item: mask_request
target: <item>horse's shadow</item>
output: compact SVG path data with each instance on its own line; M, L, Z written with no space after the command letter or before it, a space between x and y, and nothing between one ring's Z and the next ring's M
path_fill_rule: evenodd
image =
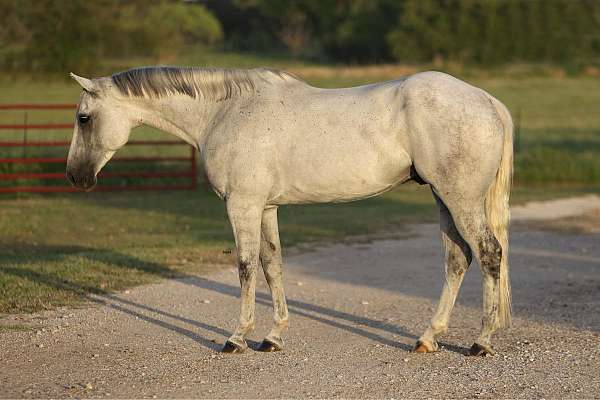
M25 264L33 256L26 249L20 248L24 251L12 252L17 255L11 257L7 266L0 267L1 272L61 290L68 291L97 303L185 336L213 351L220 349L219 343L195 331L176 325L165 320L170 319L220 335L225 340L231 333L226 329L203 322L176 315L160 309L126 299L119 295L95 286L71 281L50 272L34 271L30 269L22 268L15 264ZM406 328L374 319L324 307L289 297L288 303L290 314L304 317L320 323L358 335L387 346L409 351L411 347L388 337L384 334L391 334L414 340L418 338ZM73 246L68 247L46 248L39 252L39 246L33 251L39 261L39 254L54 254L51 258L56 259L62 254L76 254L92 260L108 263L117 268L133 268L166 278L176 279L178 282L239 299L239 287L198 276L184 273L177 273L166 266L158 263L146 261L133 256L113 251ZM257 290L256 299L257 304L271 306L271 295ZM465 353L466 349L446 345L446 349L460 353ZM250 342L251 348L259 344Z

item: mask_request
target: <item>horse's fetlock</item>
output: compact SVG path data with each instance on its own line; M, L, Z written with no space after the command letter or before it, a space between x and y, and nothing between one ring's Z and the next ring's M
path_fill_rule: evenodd
M251 321L245 321L244 323L240 323L239 328L242 331L246 334L247 334L253 331L255 327L255 321L253 320Z
M436 323L431 325L431 329L434 331L436 336L439 335L446 333L448 330L448 325L446 324L442 324Z

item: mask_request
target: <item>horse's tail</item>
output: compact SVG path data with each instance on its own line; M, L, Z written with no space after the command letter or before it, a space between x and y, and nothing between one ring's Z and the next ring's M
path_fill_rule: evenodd
M513 170L513 126L512 119L508 110L501 102L490 96L492 102L503 124L504 134L502 157L495 179L488 190L485 203L486 217L494 235L501 245L502 251L499 282L499 327L508 327L511 323L511 291L510 287L508 255L509 251L508 235L509 219L509 199L511 187Z

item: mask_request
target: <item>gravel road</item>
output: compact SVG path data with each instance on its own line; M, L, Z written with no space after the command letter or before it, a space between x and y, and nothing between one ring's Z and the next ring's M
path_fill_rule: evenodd
M292 322L286 338L286 350L278 353L259 353L249 349L244 355L224 355L218 351L234 327L238 313L238 273L232 268L204 276L188 276L138 288L112 296L96 296L91 307L59 310L31 316L11 316L7 322L31 323L40 327L37 331L0 334L0 396L21 398L62 397L191 397L230 398L317 397L422 398L426 397L495 398L600 398L600 234L561 233L516 226L512 232L512 274L515 318L513 327L496 335L495 357L477 358L464 356L479 331L481 298L480 273L474 264L467 276L447 335L442 339L439 353L423 355L409 353L415 341L426 326L438 298L442 282L442 251L436 224L411 225L404 233L376 240L332 245L306 250L298 249L286 258L286 286ZM256 348L271 325L270 296L262 278L257 295L257 327L248 344Z

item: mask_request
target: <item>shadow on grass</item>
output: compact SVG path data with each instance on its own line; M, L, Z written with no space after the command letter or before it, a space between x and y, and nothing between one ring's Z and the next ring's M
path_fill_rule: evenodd
M45 255L45 261L56 261L67 255L75 255L86 258L90 261L108 263L113 267L120 269L133 269L164 278L176 278L179 282L239 299L239 287L189 274L176 272L164 265L139 259L139 258L109 250L97 249L74 246L36 246L29 250L21 244L18 253L8 257L14 266L0 266L0 273L23 279L58 290L69 292L78 297L92 301L188 337L209 349L217 350L220 346L213 341L195 332L146 314L151 313L161 317L174 320L227 337L229 333L226 329L176 315L160 309L128 300L97 286L73 281L47 271L36 271L18 266L33 260L40 261L40 256ZM379 343L409 351L411 347L398 342L370 330L377 330L415 340L417 337L409 332L407 328L397 326L367 317L363 317L290 298L288 304L291 314L301 316L326 325L368 338ZM259 291L256 295L257 304L271 306L271 298L269 294ZM458 348L450 350L462 353L467 349Z
M281 239L285 247L295 244L321 240L341 239L350 235L364 235L391 229L397 230L401 224L437 220L437 208L428 188L412 186L411 188L401 187L386 195L355 202L335 204L319 204L283 206L279 208L279 216ZM233 237L229 223L224 203L213 194L199 190L191 192L150 193L142 195L95 193L91 196L78 200L98 207L122 210L133 210L148 215L149 219L158 218L162 215L174 216L178 222L189 227L188 236L199 242L210 243L232 241Z

